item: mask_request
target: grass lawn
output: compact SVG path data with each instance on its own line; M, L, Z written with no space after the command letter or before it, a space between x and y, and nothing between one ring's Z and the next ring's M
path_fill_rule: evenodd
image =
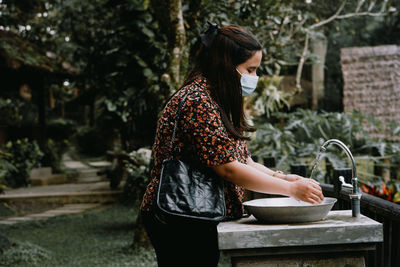
M132 245L137 209L121 205L113 205L101 210L94 210L76 215L55 217L45 221L20 223L15 225L0 225L0 232L16 245L4 251L0 258L0 266L92 266L156 266L154 251L143 249L132 249Z
M148 267L157 266L154 251L141 248L133 249L132 245L136 218L138 208L116 204L100 210L92 210L81 214L55 217L44 221L25 222L13 225L0 225L0 233L8 238L14 245L10 248L5 250L0 256L0 266L30 266L89 266L143 266ZM229 259L221 253L221 261L220 266L229 266Z

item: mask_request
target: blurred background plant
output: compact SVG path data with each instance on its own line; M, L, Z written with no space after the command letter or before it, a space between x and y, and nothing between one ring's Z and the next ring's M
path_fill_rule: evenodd
M4 151L0 150L0 167L1 165L0 174L0 194L1 192L2 194L7 187L7 183L8 185L6 178L9 175L18 171L15 166L8 161L7 158L11 158L13 156L12 155Z
M59 118L54 118L47 121L46 131L47 139L42 149L44 154L41 163L44 166L51 166L53 173L63 173L62 157L65 152L69 150L76 134L77 130L77 126L75 121L69 119Z
M367 182L361 183L361 187L360 187L363 192L370 194L395 203L400 203L400 181L398 180L391 180L391 181L384 183L386 182L379 181L371 182Z
M12 187L27 186L29 183L29 178L31 169L36 167L40 167L41 161L43 154L38 145L35 141L30 141L27 139L19 139L13 142L10 141L3 145L0 150L1 161L0 162L2 171L0 176L6 186Z
M16 122L20 120L22 120L22 115L20 114L18 106L19 106L19 103L8 98L6 99L0 98L0 112L2 115L0 118L0 125L12 125Z
M270 117L271 113L283 110L285 107L287 111L290 107L290 100L293 94L278 89L284 77L282 76L263 76L265 77L260 77L257 86L255 93L254 93L245 98L245 108L248 114L251 118L262 116Z
M135 203L138 199L140 200L150 179L150 172L151 154L151 150L147 148L141 148L128 154L129 159L124 161L126 173L126 181L123 188L124 194L124 202L130 204Z

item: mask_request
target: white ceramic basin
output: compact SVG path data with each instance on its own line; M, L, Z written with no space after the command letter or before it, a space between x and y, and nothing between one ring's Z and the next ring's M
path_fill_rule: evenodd
M328 213L330 211L337 200L336 198L325 197L323 202L319 204L312 204L296 200L292 198L284 197L280 198L265 198L248 201L243 203L244 206L248 213L253 215L258 221L266 223L290 223L309 222L322 220Z

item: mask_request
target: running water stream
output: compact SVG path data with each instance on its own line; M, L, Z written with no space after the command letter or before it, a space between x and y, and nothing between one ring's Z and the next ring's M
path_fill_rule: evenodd
M316 157L315 162L310 175L310 179L314 178L313 177L314 172L318 165L320 160L321 160L322 153L325 151L325 148L321 146L319 151L318 152Z

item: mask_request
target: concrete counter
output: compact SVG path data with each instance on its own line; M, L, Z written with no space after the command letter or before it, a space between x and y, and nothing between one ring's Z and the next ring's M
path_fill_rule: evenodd
M324 220L310 223L288 224L259 224L255 218L251 216L240 220L220 223L218 227L219 250L226 251L231 257L233 266L302 266L307 263L307 266L339 266L349 264L353 266L364 266L364 259L370 251L376 249L376 243L383 242L383 229L382 224L362 215L358 218L352 218L351 210L331 211Z

